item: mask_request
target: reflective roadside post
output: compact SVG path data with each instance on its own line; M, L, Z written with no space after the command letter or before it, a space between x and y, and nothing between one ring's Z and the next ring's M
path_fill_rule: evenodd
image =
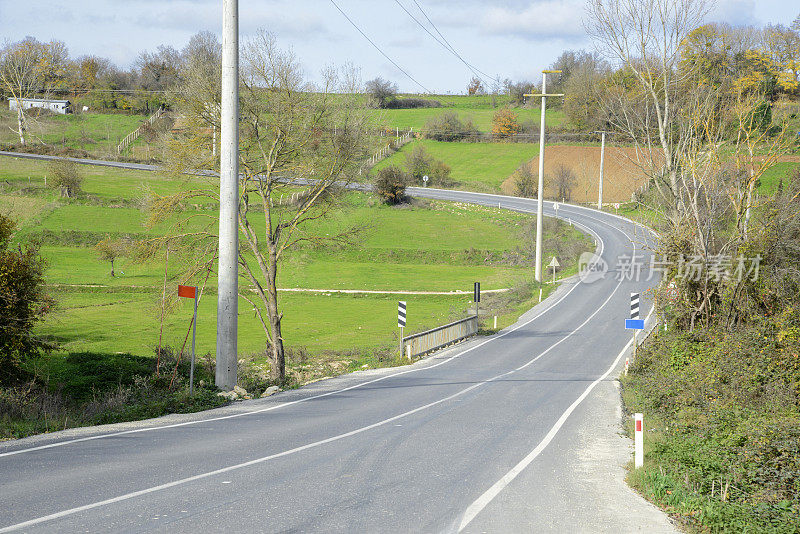
M178 285L178 297L191 298L194 300L194 309L192 323L192 348L190 370L190 395L193 395L193 379L195 364L195 353L196 331L198 296L197 286L190 286Z

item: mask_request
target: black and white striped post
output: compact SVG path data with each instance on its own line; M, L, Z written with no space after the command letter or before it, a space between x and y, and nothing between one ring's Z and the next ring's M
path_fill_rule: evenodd
M404 328L406 325L406 301L398 301L398 326L400 329L400 356L403 357L403 338Z
M631 300L630 307L631 305L630 317L632 320L639 321L639 304L640 296L638 292L631 292ZM635 358L637 348L637 329L633 329L633 354Z

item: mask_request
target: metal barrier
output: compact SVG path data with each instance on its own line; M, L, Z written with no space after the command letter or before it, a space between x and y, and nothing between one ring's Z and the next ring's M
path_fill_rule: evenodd
M478 316L470 316L470 317L439 327L403 338L403 352L404 356L412 357L420 355L477 334L478 330Z

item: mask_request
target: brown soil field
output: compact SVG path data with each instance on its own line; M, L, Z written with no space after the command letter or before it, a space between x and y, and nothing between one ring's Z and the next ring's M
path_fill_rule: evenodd
M545 158L545 189L546 199L554 199L555 195L552 179L548 180L548 176L552 176L557 167L563 165L572 170L578 182L572 187L571 202L597 202L600 165L600 147L589 147L556 145L546 147ZM631 195L647 182L646 176L636 164L636 150L631 147L616 147L606 145L603 199L604 203L626 202L631 200ZM515 194L515 186L513 177L508 177L501 186L503 192L507 194ZM529 162L534 175L538 175L538 157Z

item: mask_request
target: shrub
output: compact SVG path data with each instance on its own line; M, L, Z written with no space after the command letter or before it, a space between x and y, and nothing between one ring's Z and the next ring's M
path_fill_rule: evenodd
M452 169L442 161L434 159L427 151L423 145L415 144L411 152L406 155L406 169L412 180L416 183L423 183L422 177L427 175L433 184L440 186L448 185L450 183L449 176Z
M49 186L59 189L62 198L74 198L80 193L83 180L77 163L66 159L59 159L51 161L48 165L48 173L50 176Z
M521 127L514 112L508 108L504 108L497 111L494 116L492 133L496 136L502 139L518 134L521 130Z
M34 325L45 316L52 306L52 301L45 291L44 279L45 263L36 244L19 245L15 248L10 247L10 242L15 223L10 219L0 214L0 384L13 382L24 377L25 373L22 369L22 363L40 352L47 345L33 333Z
M513 181L515 189L515 195L528 198L533 198L537 196L537 188L536 177L531 169L530 162L526 162L515 171L513 175Z
M409 180L408 174L397 166L389 166L378 171L375 183L376 192L382 201L387 204L393 205L401 203L406 200L405 190L408 184Z
M452 111L446 111L428 120L423 130L423 135L428 138L440 141L457 141L476 136L479 133L470 120L463 122L460 121L458 114Z
M414 98L393 98L393 99L386 101L383 107L386 109L406 109L429 108L438 108L443 106L439 101L433 100Z

